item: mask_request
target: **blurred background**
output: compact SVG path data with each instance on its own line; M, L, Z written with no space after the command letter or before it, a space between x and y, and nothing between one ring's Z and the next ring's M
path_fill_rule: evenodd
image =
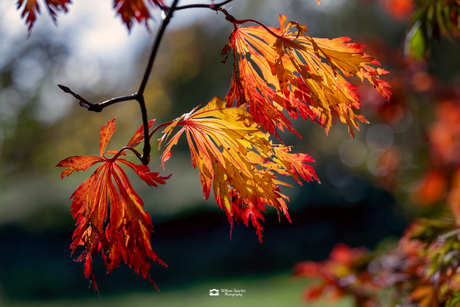
M415 216L437 214L436 204L446 192L444 179L433 169L433 160L455 158L456 140L445 136L449 127L439 127L443 112L450 114L449 103L460 97L460 47L446 41L434 43L430 62L406 63L403 51L408 12L385 5L386 1L340 0L322 0L319 7L316 0L235 0L227 7L237 19L253 18L269 26L278 26L279 13L306 26L313 37L348 37L367 46L366 52L376 57L390 74L382 78L392 85L393 98L387 102L367 83L358 88L363 105L361 111L372 124L362 126L353 140L348 134L346 125L336 121L327 137L320 125L297 120L294 127L304 138L283 134L285 144L294 145L294 152L307 153L315 159L314 167L321 181L283 190L290 198L289 209L292 225L283 218L279 222L275 210L268 210L261 245L252 227L237 224L230 241L230 224L213 199L208 203L203 199L198 171L193 169L185 142L179 143L163 172L158 159L161 152L152 151L151 170L173 175L166 185L152 189L133 176L132 183L143 199L154 225L153 248L169 267L153 264L150 273L161 292L124 265L107 276L102 259L96 259L94 271L102 299L89 286L83 274L83 264L74 262L69 249L74 223L70 213L70 195L91 173L80 172L62 180L55 164L69 156L98 154L100 127L117 115L117 128L108 149L116 149L124 145L141 123L137 102L123 102L96 114L81 108L75 99L59 90L56 84L64 84L91 102L99 102L112 97L135 92L141 79L160 16L150 23L151 34L141 25L135 25L130 34L112 9L110 1L87 2L75 0L67 14L59 14L56 28L44 7L30 36L14 2L1 1L0 36L0 306L127 306L195 306L302 306L302 291L309 281L291 276L292 266L299 261L325 259L336 242L373 249L392 245ZM224 97L230 84L232 63L222 64L220 54L233 28L221 15L209 10L194 9L177 12L165 36L146 91L149 118L156 118L158 123L169 121L216 96ZM209 297L209 289L246 289L243 297ZM430 146L453 149L449 158L430 150ZM447 142L434 144L434 135ZM434 108L443 101L444 109Z

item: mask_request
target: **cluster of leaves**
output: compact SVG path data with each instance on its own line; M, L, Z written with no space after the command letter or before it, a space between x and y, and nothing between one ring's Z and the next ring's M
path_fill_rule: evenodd
M283 115L282 110L286 109L291 118L297 118L297 112L305 120L310 119L318 122L325 127L327 133L332 124L332 109L338 114L341 121L348 125L350 135L354 136L353 128L360 129L357 120L368 123L362 115L355 115L354 110L359 109L359 95L355 92L356 88L344 78L356 76L368 79L384 98L389 99L388 83L378 78L388 72L380 68L376 69L369 65L381 65L374 58L363 53L364 46L356 43L347 43L350 39L346 37L327 39L312 38L308 35L306 26L291 21L286 24L286 16L279 15L280 28L248 27L235 27L223 54L233 49L234 67L231 86L226 98L230 106L235 101L237 105L248 104L251 114L264 129L277 136L276 128L287 128L290 132L295 132L290 121ZM262 72L263 76L259 75L251 62L255 64Z
M375 252L363 252L363 248L355 249L339 245L335 247L329 259L320 263L308 262L296 264L293 271L298 275L316 278L320 283L307 287L304 298L311 301L322 295L334 298L349 296L353 298L356 306L419 306L423 307L460 306L460 281L459 277L460 267L460 208L459 178L460 160L457 153L460 146L460 104L458 86L447 84L428 73L428 66L425 61L405 61L394 56L392 73L389 79L392 86L392 95L391 99L378 105L377 112L382 121L392 125L400 123L410 114L416 115L418 104L411 110L411 104L417 104L419 100L432 100L433 104L425 107L432 112L432 123L423 120L424 141L414 160L425 168L418 174L413 176L412 191L404 190L400 185L410 176L401 167L402 154L398 146L393 145L384 152L390 152L393 160L382 157L382 165L387 164L387 171L379 183L407 208L414 207L413 211L419 214L430 215L435 218L418 218L407 227L396 248L382 254ZM417 1L413 17L409 22L411 27L416 20L431 31L429 36L435 35L436 31L447 37L458 36L458 1ZM347 250L352 260L353 254L360 255L356 261L347 262L337 256L338 250ZM427 47L423 47L422 52L423 57L429 56ZM393 54L390 50L383 50L382 53ZM444 26L452 21L452 27Z
M304 153L291 153L291 147L272 142L270 135L280 139L279 131L286 129L298 135L288 117L310 119L322 125L327 133L332 125L332 113L336 113L340 121L348 125L350 135L354 136L354 129L359 129L359 121L368 123L364 116L355 114L360 107L359 96L347 78L358 77L363 82L365 78L386 100L390 98L389 84L379 78L388 72L375 66L381 65L375 58L364 53L364 45L349 42L350 38L344 37L331 39L313 38L308 35L306 26L292 21L287 22L286 16L279 15L280 28L268 27L254 20L237 20L221 7L226 1L220 4L209 4L209 9L223 12L234 28L222 55L232 53L234 65L230 89L224 100L216 97L202 108L196 108L172 121L155 127L153 120L148 123L142 94L147 80L145 76L138 93L112 99L102 104L91 104L65 86L59 86L64 92L72 94L90 111L100 111L105 107L114 103L134 99L140 103L144 124L135 133L126 146L117 151L106 151L106 147L114 131L114 119L101 129L100 156L75 156L62 160L57 166L66 168L62 173L62 178L75 171L86 170L97 163L102 163L84 183L74 192L71 210L77 226L71 247L73 253L80 245L86 248L77 260L85 262L85 275L97 289L92 269L94 256L101 253L109 273L123 261L144 277L149 279L150 259L164 264L151 248L150 237L153 227L149 214L143 210L143 203L132 187L120 164L127 166L151 187L166 183L167 178L149 170L150 139L159 128L164 128L159 147L166 144L161 159L163 167L172 154L172 149L184 133L190 149L192 164L199 171L204 197L208 199L212 190L219 206L225 211L232 229L236 220L248 226L250 221L261 242L265 207L273 207L290 221L286 202L289 198L281 193L279 186L288 184L277 179L277 175L290 176L301 185L303 181L320 181L309 163L315 161ZM167 15L159 31L160 38L174 10L186 8L177 6L177 0L169 8L160 0L114 0L114 7L129 30L135 20L146 23L150 16L149 5L159 7ZM39 7L36 0L20 1L17 8L24 6L23 14L30 29L34 24ZM56 10L67 10L68 0L57 1L45 0L54 18ZM129 150L143 163L138 165L123 158ZM143 156L135 149L143 140L144 144ZM152 52L153 60L159 43L157 39ZM249 22L258 24L250 27L242 25ZM175 128L181 129L173 135Z
M345 248L341 245L335 248L329 259L321 263L307 262L296 265L293 271L299 275L320 279L320 284L308 287L304 296L307 301L316 299L321 295L336 298L352 296L357 306L419 306L423 307L456 306L460 305L460 281L459 277L460 267L460 210L459 175L460 161L457 154L460 143L459 127L460 117L460 101L456 99L447 99L437 103L435 107L435 121L428 128L426 133L429 146L430 165L420 179L420 188L412 193L408 199L415 205L422 207L425 211L443 212L442 218L420 218L409 225L396 248L384 254L370 253L364 254L362 249ZM336 256L337 248L346 249L362 256L359 261L346 263Z
M373 254L362 248L351 248L342 244L337 244L332 251L329 259L319 263L309 261L297 264L294 268L294 274L315 279L319 281L307 287L304 297L305 301L313 301L322 296L335 300L347 296L353 297L355 306L377 307L390 306L417 306L424 307L457 306L460 302L460 279L458 274L460 270L459 231L451 219L438 220L420 219L410 226L396 248L382 255Z
M144 23L148 27L147 23L149 19L151 19L150 7L165 6L162 0L113 0L113 6L117 13L121 18L126 27L130 30L135 20L140 23ZM38 0L18 0L17 4L17 8L22 10L22 17L26 17L26 22L30 31L35 23L38 15L40 12L40 6ZM46 6L53 21L56 22L56 14L61 11L65 12L69 11L67 5L71 4L71 0L44 0Z

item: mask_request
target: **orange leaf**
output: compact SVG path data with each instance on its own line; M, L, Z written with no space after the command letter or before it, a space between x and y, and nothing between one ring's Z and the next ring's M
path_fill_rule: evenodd
M116 118L112 119L114 120L108 122L106 127L105 125L101 128L100 139L100 153L101 157L102 157L105 151L107 145L113 134L115 127L114 122Z
M65 177L70 175L73 171L78 171L83 170L83 171L87 169L93 165L98 162L102 162L104 159L100 157L94 156L74 156L63 160L58 164L55 166L60 167L69 167L69 169L64 170L61 174L61 179Z
M127 146L129 146L136 147L143 139L144 141L144 136L143 123L137 131L136 131L127 144ZM153 119L148 122L148 128L150 129L153 125L155 121L155 119Z
M303 165L304 162L314 162L305 155L295 156L287 154L287 149L273 146L268 139L268 133L263 133L255 123L253 118L244 110L244 106L235 108L228 108L225 101L215 96L205 107L183 115L164 130L160 144L167 141L174 127L182 127L174 136L170 138L161 157L162 164L170 158L172 146L176 145L181 135L185 132L191 154L193 168L197 167L200 173L200 178L203 188L203 196L208 199L212 188L217 203L225 212L233 228L233 220L242 220L247 227L249 219L255 228L260 240L262 239L262 227L258 221L264 218L261 212L265 212L265 205L272 206L289 218L285 201L287 197L281 194L278 185L284 183L276 180L272 170L282 174L293 175L296 169L303 179L308 180L318 179L311 167Z
M71 245L72 253L80 246L85 246L85 251L78 257L76 261L85 261L85 275L97 291L92 262L94 256L101 253L106 265L108 273L120 265L122 259L139 274L153 283L148 271L150 267L149 258L165 265L152 249L150 241L150 234L153 230L152 222L148 213L143 210L143 203L141 199L132 187L127 176L118 163L125 164L136 172L140 178L150 186L156 186L164 183L169 177L159 176L159 172L151 172L147 165L137 165L120 157L121 153L108 160L103 155L114 151L104 152L107 145L115 129L114 119L101 129L100 142L101 157L91 156L81 156L71 157L63 160L56 166L69 168L62 172L61 177L67 176L72 172L86 169L98 162L103 162L86 181L78 187L71 197L72 201L71 210L77 226L73 235L73 241ZM128 144L134 145L143 139L142 126L134 135Z
M276 129L286 128L294 133L292 125L281 111L285 108L292 118L297 118L297 113L306 120L311 119L325 126L327 134L332 124L332 109L338 114L341 121L349 126L349 133L354 136L353 128L359 129L358 121L368 123L362 115L355 115L355 110L359 109L359 98L354 86L344 78L356 76L368 79L382 96L389 99L388 83L379 79L380 75L387 74L385 70L369 65L380 65L374 58L365 54L363 45L348 43L349 38L321 39L308 36L306 26L293 22L286 23L286 16L280 14L280 28L265 28L260 26L246 27L237 26L232 33L228 45L224 49L225 53L232 50L235 63L231 86L226 98L230 105L236 102L237 106L247 103L248 110L258 124L277 137ZM254 68L254 64L258 67L260 73Z

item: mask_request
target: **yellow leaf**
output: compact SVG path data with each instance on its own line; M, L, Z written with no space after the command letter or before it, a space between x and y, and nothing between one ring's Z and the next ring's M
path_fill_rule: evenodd
M224 209L231 224L236 220L243 219L246 225L250 219L261 239L261 228L259 221L265 205L271 206L284 213L288 219L287 207L284 200L288 198L280 192L278 184L288 185L275 179L274 171L280 174L293 176L300 184L299 176L308 181L317 180L317 176L311 166L302 163L314 162L309 156L301 154L289 154L290 148L285 146L273 145L269 140L269 134L261 131L250 114L242 107L228 108L225 101L215 96L205 107L181 116L179 121L175 121L163 131L164 135L160 142L166 142L173 128L177 126L182 127L169 141L161 157L162 164L170 158L172 148L184 132L190 149L193 167L198 168L205 198L208 199L212 188L216 200L220 207Z

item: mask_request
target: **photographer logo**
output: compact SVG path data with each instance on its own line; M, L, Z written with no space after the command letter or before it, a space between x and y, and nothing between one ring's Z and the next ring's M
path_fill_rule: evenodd
M212 296L219 296L219 290L217 289L212 289L210 290L209 291L209 295Z

